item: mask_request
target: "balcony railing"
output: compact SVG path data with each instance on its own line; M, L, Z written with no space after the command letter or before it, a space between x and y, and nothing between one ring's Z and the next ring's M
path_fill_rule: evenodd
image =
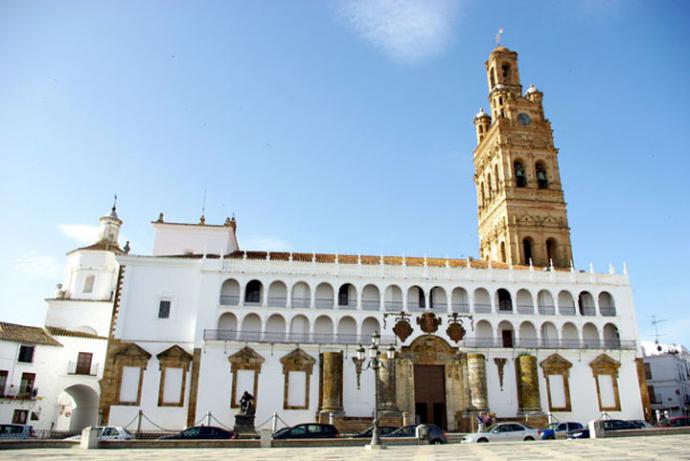
M409 312L421 312L425 310L425 306L420 305L418 302L411 302L413 303L408 303L407 307Z
M315 306L318 308L333 308L334 306L334 299L330 298L331 299L325 298L316 298L315 301Z
M367 310L379 310L380 308L380 301L378 300L362 300L361 302L362 306L362 309Z
M311 304L311 299L309 298L297 298L293 297L291 300L291 304L293 308L309 308Z
M513 339L512 345L506 345L502 338L493 338L473 337L462 340L461 346L477 348L542 348L565 349L615 349L634 350L637 343L633 340L603 340L589 339L585 340L571 339L556 339L542 338L541 340L534 338L525 338Z
M347 302L349 303L338 304L338 309L344 310L351 309L356 309L357 307L356 303L354 302Z
M239 305L239 296L237 295L221 295L220 298L220 304L222 305L226 305L235 306Z
M532 305L518 305L517 308L518 313L521 314L526 315L530 315L534 313L534 309Z
M555 307L552 305L540 305L539 304L538 309L540 315L555 315Z
M461 302L459 303L454 302L453 304L452 302L452 310L453 312L464 313L469 313L470 311L470 307L468 303Z
M581 308L581 315L586 316L595 316L596 314L596 309L593 307L587 306Z
M616 316L616 309L612 307L600 307L600 312L602 316Z
M560 306L559 309L559 313L562 315L574 316L576 313L575 308L574 306L570 307L564 306Z
M474 312L477 313L491 313L491 304L479 303L475 303L474 306Z
M268 297L267 302L268 307L286 307L287 303L287 298L283 297Z
M436 311L439 312L446 312L448 307L447 303L439 302L433 302L430 307L431 309Z
M87 370L86 367L79 367L77 362L73 361L68 361L68 367L67 374L70 375L96 376L98 373L99 363L95 362L91 363Z
M204 330L204 339L207 341L247 341L265 343L287 343L310 344L327 344L348 345L365 344L371 342L371 334L366 334L360 335L346 334L297 333L265 332L228 330ZM381 336L381 344L395 344L396 340L395 336Z
M402 311L403 309L403 303L400 301L385 301L385 305L384 306L386 311Z

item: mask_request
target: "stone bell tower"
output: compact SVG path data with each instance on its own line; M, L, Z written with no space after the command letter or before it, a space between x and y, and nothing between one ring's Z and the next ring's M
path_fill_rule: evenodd
M544 115L542 104L543 94L531 85L523 95L518 68L517 53L498 45L490 54L486 64L489 92L490 114L481 109L474 119L478 144L473 153L475 172L474 179L477 190L480 249L480 258L514 264L532 264L539 266L569 267L572 259L570 232L558 164L558 151L554 146L551 125Z

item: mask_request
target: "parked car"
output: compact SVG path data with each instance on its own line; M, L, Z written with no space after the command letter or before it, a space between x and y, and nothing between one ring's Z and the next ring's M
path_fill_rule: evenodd
M195 426L186 429L176 434L170 434L159 437L159 440L190 440L213 439L230 439L237 438L233 432L218 427L210 426Z
M340 436L338 430L332 424L306 423L291 427L287 427L277 431L273 435L273 439L302 439L325 438L335 438Z
M670 419L666 419L659 422L658 427L683 427L690 426L690 417L680 416L672 417Z
M630 429L638 429L638 426L630 422L624 420L611 419L602 421L603 429L606 431L610 431ZM567 439L577 439L590 438L590 432L588 427L584 428L576 431L568 432Z
M36 434L31 425L17 424L0 424L0 439L26 439L35 438Z
M124 428L116 426L98 426L94 428L97 430L97 440L130 440L135 438L134 435ZM81 434L72 436L65 439L66 440L75 440L79 441L81 438Z
M379 437L387 436L398 429L398 427L392 426L378 426ZM353 438L371 438L373 429L373 425L363 431L351 436Z
M427 439L430 444L447 444L447 437L442 428L434 424L425 424L428 428ZM404 426L386 435L386 437L416 437L416 431L417 425L407 425L409 426Z
M533 441L538 439L539 435L537 430L529 427L521 423L514 422L496 423L489 427L482 432L467 434L462 441L464 443L486 443L492 441Z
M626 421L635 426L639 429L647 429L653 427L653 426L643 420L628 420Z
M579 423L575 422L558 422L549 424L546 428L542 429L538 429L538 438L542 440L553 440L559 438L566 438L568 432L583 429L583 425Z

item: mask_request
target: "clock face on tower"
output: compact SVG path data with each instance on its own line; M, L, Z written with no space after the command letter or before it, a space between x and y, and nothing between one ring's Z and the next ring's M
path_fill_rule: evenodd
M531 122L531 118L528 113L519 113L518 118L519 123L523 126L528 126Z

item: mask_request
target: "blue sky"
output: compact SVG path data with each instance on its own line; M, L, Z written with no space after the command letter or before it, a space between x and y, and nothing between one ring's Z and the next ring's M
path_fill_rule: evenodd
M66 251L90 242L98 218L110 208L112 193L118 193L124 234L137 254L151 251L151 221L162 210L168 220L197 221L205 189L207 221L219 223L235 212L241 247L255 249L444 256L477 256L476 199L472 181L473 115L488 103L484 63L500 26L505 28L503 44L519 52L522 85L533 83L544 92L545 113L552 122L569 213L576 266L586 268L591 260L599 271L628 262L642 336L648 340L651 314L670 320L661 326L663 340L690 343L689 232L687 131L690 127L687 42L690 3L679 1L468 2L443 0L295 1L194 1L41 2L1 0L0 5L0 247L0 320L40 325L46 312L44 300L60 279Z

